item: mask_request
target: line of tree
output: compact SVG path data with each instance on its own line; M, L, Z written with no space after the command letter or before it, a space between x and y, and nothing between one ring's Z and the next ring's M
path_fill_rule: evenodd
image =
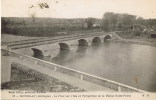
M107 31L112 30L120 29L124 27L125 27L125 28L130 25L133 25L135 20L136 20L136 16L134 15L124 14L120 14L111 12L107 12L103 15L102 22L102 28Z
M142 28L146 27L150 27L151 28L156 27L156 19L144 19L141 17L137 17L136 15L124 14L110 12L106 12L103 16L102 21L102 28L106 31L122 30L126 30L131 29L135 26L141 26Z

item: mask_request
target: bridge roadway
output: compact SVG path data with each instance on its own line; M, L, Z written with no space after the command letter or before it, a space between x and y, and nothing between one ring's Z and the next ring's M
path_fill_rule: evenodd
M61 41L66 41L82 38L91 37L95 36L94 37L96 36L107 35L107 33L101 32L97 32L95 33L85 34L73 35L67 36L69 35L65 36L63 36L57 37L59 36L55 37L42 37L33 39L23 40L10 42L6 42L5 45L7 45L8 48L12 50L24 48L36 46L41 45L47 44L54 43Z

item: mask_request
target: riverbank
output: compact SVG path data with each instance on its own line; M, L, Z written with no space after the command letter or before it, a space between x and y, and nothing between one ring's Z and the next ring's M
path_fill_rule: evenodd
M116 36L117 35L122 38L119 39L115 41L122 42L128 42L137 44L146 45L152 46L156 47L156 38L152 38L145 34L141 34L140 36L135 36L127 32L128 33L124 32L116 32Z
M6 82L1 84L2 87L0 88L3 90L9 89L10 90L28 90L42 92L82 92L87 90L81 89L78 87L72 86L72 85L57 79L53 77L50 77L46 75L31 69L29 69L25 66L14 63L12 63L11 68L12 69L11 72L11 80L10 82Z

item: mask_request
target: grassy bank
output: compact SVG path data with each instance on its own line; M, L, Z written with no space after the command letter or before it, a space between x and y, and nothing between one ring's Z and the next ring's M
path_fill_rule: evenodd
M13 63L11 69L11 80L10 82L2 83L1 85L1 89L18 90L28 90L42 92L82 92L86 90L82 89L79 88L64 82L52 77L50 77L44 74L38 72L34 70L28 69L24 66Z
M139 36L136 35L131 32L127 31L122 31L124 32L117 32L118 35L124 39L133 40L139 41L150 42L156 42L156 38L151 38L149 35L142 32L141 32Z

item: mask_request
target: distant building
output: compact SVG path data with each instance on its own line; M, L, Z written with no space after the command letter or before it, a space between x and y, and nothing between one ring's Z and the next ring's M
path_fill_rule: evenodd
M152 38L156 38L156 31L151 31L150 33L149 31L149 36Z
M100 28L102 26L98 23L94 23L93 26L95 28Z
M84 23L83 24L83 28L87 28L88 27L86 22Z

